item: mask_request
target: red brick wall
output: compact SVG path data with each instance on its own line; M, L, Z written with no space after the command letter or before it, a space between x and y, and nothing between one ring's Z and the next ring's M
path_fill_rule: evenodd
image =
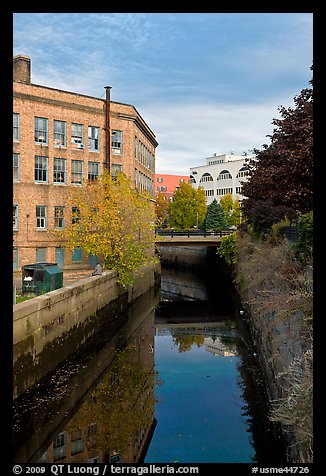
M105 100L58 90L37 85L14 82L14 95L13 112L20 114L20 141L13 143L13 152L20 154L20 180L13 185L13 204L18 206L18 231L14 231L14 247L18 247L18 267L36 260L36 247L47 247L47 261L55 261L55 247L62 245L53 234L54 226L54 206L65 206L72 187L79 185L71 185L71 160L81 160L84 164L84 179L87 179L89 161L100 163L100 174L104 169L106 158L105 118L106 106ZM123 134L123 154L118 156L111 153L111 163L121 163L125 174L134 180L136 170L141 170L153 184L155 174L135 159L135 137L139 138L155 157L156 138L133 106L110 102L110 130L121 130ZM35 144L34 139L34 117L48 118L48 145ZM34 161L36 155L48 157L48 183L34 183ZM53 184L53 168L54 158L66 158L66 185ZM53 120L66 121L66 147L58 147L54 145ZM84 124L84 149L73 148L71 141L71 123ZM100 128L100 152L89 151L87 146L88 126L94 126ZM47 231L36 230L36 205L47 205ZM71 253L65 250L65 264L71 264ZM84 265L88 262L88 256L83 256Z

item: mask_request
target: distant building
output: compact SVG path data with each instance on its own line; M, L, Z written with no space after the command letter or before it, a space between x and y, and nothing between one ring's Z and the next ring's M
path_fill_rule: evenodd
M18 55L13 58L13 229L14 234L13 269L20 269L22 265L43 261L57 262L61 267L69 267L94 266L97 261L97 256L87 255L80 247L72 253L64 249L63 243L54 237L52 232L63 227L72 220L72 210L67 207L67 200L75 187L82 187L85 182L95 180L106 168L113 175L121 171L134 182L135 187L154 196L155 150L158 144L155 135L133 105L110 101L110 87L105 87L106 93L103 99L31 83L31 61L28 56Z
M183 175L161 174L155 174L155 197L157 197L159 193L163 193L167 200L171 200L172 196L176 189L180 187L180 183L184 182L188 184L190 179L189 175Z
M242 194L242 183L248 179L249 171L245 161L255 156L227 154L218 155L213 153L213 156L206 158L206 164L190 168L190 183L196 189L200 186L204 187L207 203L208 205L215 199L219 202L222 197L227 194L231 194L234 199L238 198L240 201L244 198Z

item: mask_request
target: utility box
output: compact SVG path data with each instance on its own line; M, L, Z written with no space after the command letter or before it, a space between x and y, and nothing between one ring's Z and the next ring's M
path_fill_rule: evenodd
M56 263L40 262L38 263L30 264L22 266L22 292L29 292L38 294L42 294L63 287L63 272L61 268Z

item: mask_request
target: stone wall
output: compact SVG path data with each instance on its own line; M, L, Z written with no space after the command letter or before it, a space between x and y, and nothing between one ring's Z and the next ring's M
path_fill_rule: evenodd
M143 268L136 277L133 286L126 289L116 283L116 271L108 271L99 276L89 277L48 293L20 303L13 306L13 348L14 398L33 385L57 365L82 346L85 341L92 336L96 327L96 316L97 312L109 305L108 319L115 319L134 301L149 289L155 285L160 273L159 266L150 265Z

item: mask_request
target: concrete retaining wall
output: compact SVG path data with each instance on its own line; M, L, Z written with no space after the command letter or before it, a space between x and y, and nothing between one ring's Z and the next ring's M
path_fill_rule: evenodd
M41 378L80 347L93 333L96 326L92 324L96 319L96 313L100 310L109 305L108 319L113 319L141 295L154 286L157 279L160 274L159 266L147 265L137 275L133 286L125 288L117 284L117 274L114 270L105 272L100 276L89 277L48 293L20 303L13 306L13 346L14 380L14 399Z

